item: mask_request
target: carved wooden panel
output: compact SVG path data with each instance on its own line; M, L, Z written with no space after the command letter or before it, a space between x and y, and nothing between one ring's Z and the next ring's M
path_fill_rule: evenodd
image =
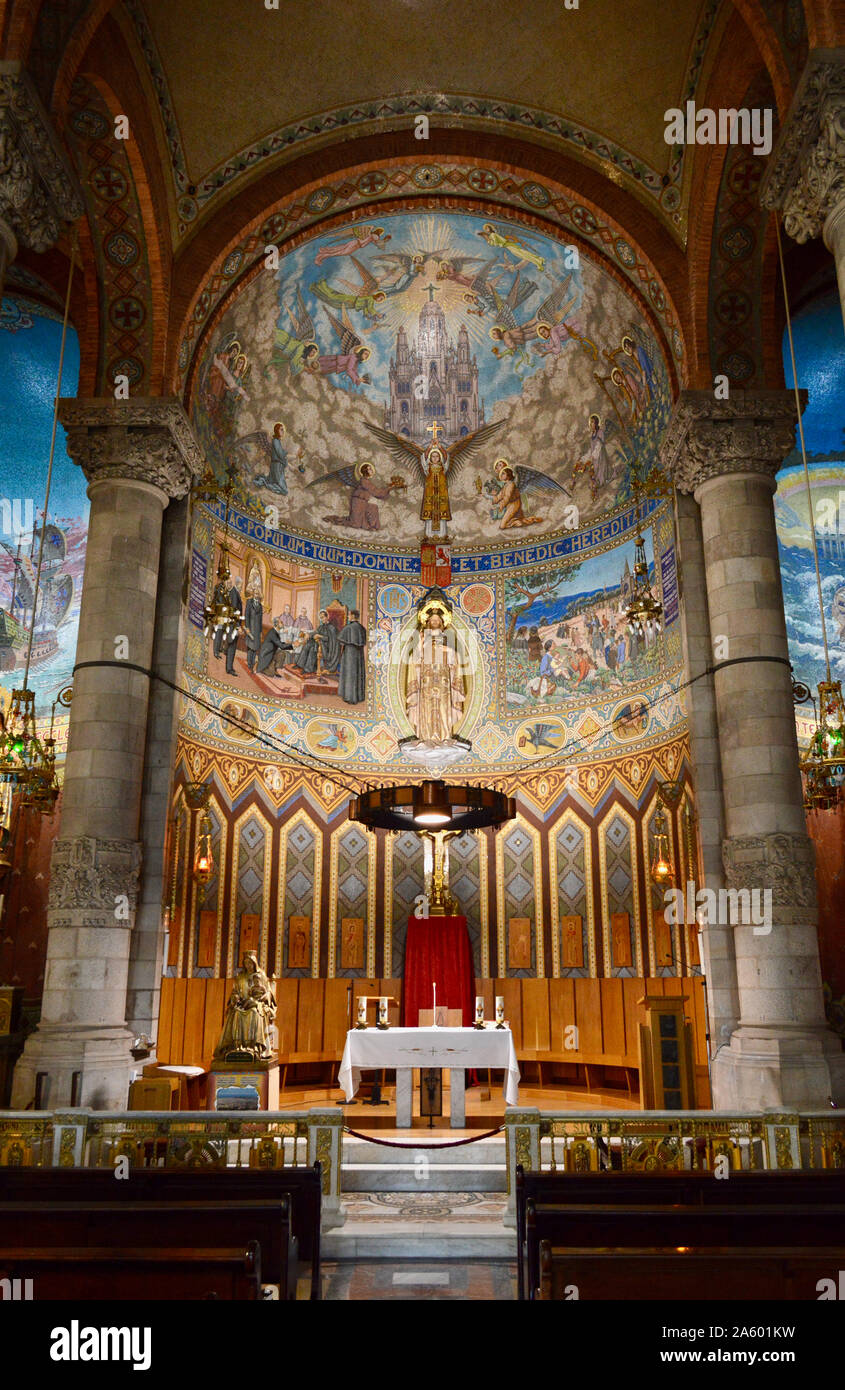
M362 969L364 965L364 919L360 917L342 917L341 922L341 944L340 961L341 969Z
M213 967L215 963L215 946L217 915L215 910L202 910L199 915L199 921L197 939L197 956L196 963L197 967Z
M248 951L258 952L260 944L260 931L261 919L260 914L243 912L241 916L240 943L240 960L238 964L243 960L244 953Z
M625 912L611 914L611 934L613 965L617 967L632 967L632 951L631 947L629 914Z
M562 950L561 957L561 962L564 968L583 968L584 962L582 923L581 915L574 914L562 916L561 921Z
M508 969L531 969L531 919L526 917L511 917L509 921L508 938Z
M701 966L698 924L693 922L688 925L688 961L691 966Z
M671 966L673 962L671 926L666 922L664 913L660 912L655 915L654 924L655 962L656 966Z
M289 919L288 936L288 969L308 969L310 965L311 933L311 918L306 916L296 916L292 915Z

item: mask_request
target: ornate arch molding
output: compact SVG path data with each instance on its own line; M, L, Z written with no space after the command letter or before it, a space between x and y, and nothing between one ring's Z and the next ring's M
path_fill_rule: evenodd
M758 187L768 161L734 146L696 146L691 197L700 214L692 228L688 246L691 334L689 380L711 389L714 374L725 367L716 365L738 352L737 360L729 360L726 373L736 386L780 383L781 373L778 344L774 340L776 274L773 231L759 204ZM778 99L743 18L736 13L726 27L710 80L701 97L701 104L713 109L761 105L774 106L776 129ZM729 295L738 296L732 308Z
M169 388L189 400L200 347L234 295L241 292L252 276L263 271L265 247L270 243L287 252L312 235L323 233L342 223L398 211L466 211L501 217L535 227L554 238L568 240L603 266L639 306L663 345L675 386L687 380L685 277L677 256L667 255L669 274L662 274L629 233L596 204L550 181L541 183L531 174L510 165L483 165L465 156L435 163L405 158L389 164L358 166L332 182L309 183L262 213L219 251L204 278L181 303L179 318L171 321L171 354L168 369ZM663 234L664 249L671 247Z

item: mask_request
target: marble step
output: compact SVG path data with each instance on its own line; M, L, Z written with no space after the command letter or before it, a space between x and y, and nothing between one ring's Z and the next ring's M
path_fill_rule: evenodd
M506 1167L506 1146L504 1137L485 1139L467 1145L450 1146L442 1141L430 1141L421 1137L420 1148L404 1137L395 1142L403 1144L401 1148L343 1136L342 1161L344 1167L348 1164L359 1164L393 1166L399 1164L414 1163L423 1155L430 1166L463 1166L469 1168L479 1165L498 1165L504 1171ZM430 1143L433 1147L422 1147Z
M410 1259L456 1259L479 1258L516 1260L516 1232L497 1223L482 1226L456 1223L448 1230L420 1225L396 1227L385 1224L358 1222L324 1234L321 1240L321 1257L326 1260L338 1260L392 1257Z
M466 1191L507 1192L507 1175L504 1163L464 1164L430 1163L424 1166L420 1163L354 1163L343 1163L341 1174L341 1192L393 1191L398 1192L435 1192Z

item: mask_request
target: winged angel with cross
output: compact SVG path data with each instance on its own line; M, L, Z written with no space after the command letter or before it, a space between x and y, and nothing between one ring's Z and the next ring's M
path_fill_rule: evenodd
M424 524L425 537L444 539L447 534L447 524L451 517L448 486L450 481L483 444L487 442L504 425L505 421L497 421L483 426L447 447L438 440L439 423L435 420L428 430L432 435L432 443L424 448L404 437L365 421L366 428L384 444L396 461L414 471L423 486L423 495L419 515Z

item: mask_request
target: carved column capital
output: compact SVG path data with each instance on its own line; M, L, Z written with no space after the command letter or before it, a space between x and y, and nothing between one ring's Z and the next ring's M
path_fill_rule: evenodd
M50 927L132 927L138 893L142 852L141 843L134 841L78 836L55 841L51 860L48 911Z
M0 62L0 215L12 229L18 241L38 253L44 252L58 240L63 222L74 222L84 211L82 196L75 176L30 79L19 62Z
M827 218L845 202L845 49L812 50L761 184L760 195L763 207L783 209L785 230L797 241L803 243L821 234Z
M64 398L60 401L59 417L66 430L68 454L82 469L89 484L105 480L125 480L145 482L158 488L172 499L183 498L203 469L203 459L184 409L177 399L133 397L128 400Z
M733 391L727 400L716 400L710 390L688 390L680 393L661 448L662 464L680 492L693 493L712 478L739 473L759 474L768 479L774 489L774 478L795 442L796 404L793 392L777 390ZM806 392L801 392L802 406L806 403Z
M772 833L758 836L735 836L723 841L723 859L728 889L772 890L772 908L798 911L805 916L815 912L817 901L814 846L808 835L784 833Z

